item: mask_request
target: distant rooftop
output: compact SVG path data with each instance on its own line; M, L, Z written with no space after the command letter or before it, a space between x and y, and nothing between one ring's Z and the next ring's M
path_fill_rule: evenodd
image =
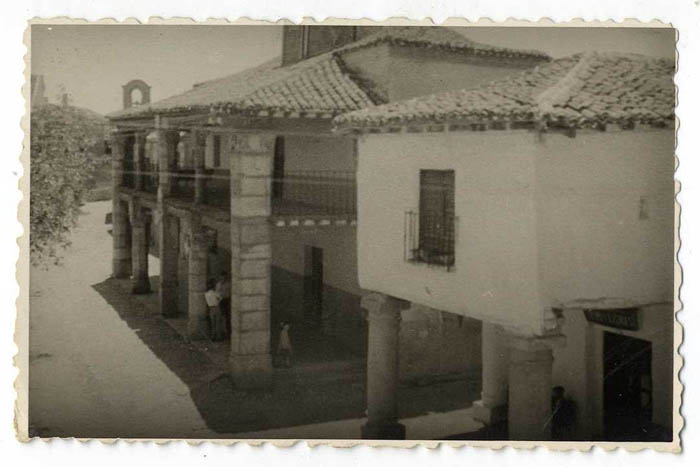
M673 80L675 65L672 60L648 57L636 54L591 52L579 54L555 60L501 81L497 81L476 89L440 93L358 110L336 117L334 121L337 128L357 130L407 125L460 122L527 121L541 120L575 126L592 126L602 122L618 122L637 121L647 123L656 123L674 119L675 91Z
M140 118L156 114L164 114L215 111L226 112L259 113L293 112L329 118L344 113L384 103L368 87L367 83L357 79L345 67L341 56L349 51L385 43L417 47L447 49L477 56L500 56L508 58L532 59L538 61L551 60L548 55L538 51L506 48L477 43L448 28L440 27L380 27L376 33L323 54L283 67L279 57L259 66L223 78L200 83L184 93L147 105L134 107L109 114L110 119Z

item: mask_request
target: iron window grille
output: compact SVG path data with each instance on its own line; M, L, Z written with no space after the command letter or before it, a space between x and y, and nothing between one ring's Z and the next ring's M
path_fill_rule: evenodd
M425 215L421 216L419 212L408 210L405 214L404 236L405 246L405 261L443 267L449 271L455 266L455 250L457 235L458 217L451 216L436 218Z
M411 261L452 268L455 262L456 219L455 214L455 170L420 170L420 204L417 212L410 211L406 213L406 248L405 248L407 259Z

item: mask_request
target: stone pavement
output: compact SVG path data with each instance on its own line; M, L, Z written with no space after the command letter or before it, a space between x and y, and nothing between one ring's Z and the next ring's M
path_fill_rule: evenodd
M128 294L128 281L110 279L94 286L129 326L135 328L142 341L190 387L191 397L208 426L223 437L248 437L252 438L279 437L285 438L306 437L332 439L339 437L353 439L360 438L359 426L364 423L365 397L364 368L332 368L307 366L298 370L276 369L273 388L269 391L244 392L236 390L226 370L225 358L221 357L221 347L225 343L188 342L172 323L159 317L149 296L135 296ZM472 420L469 410L465 410L478 395L478 381L459 379L426 386L402 386L399 390L399 406L400 416L417 436L429 437L432 423L438 421L435 437L479 430L482 425Z
M63 266L32 269L30 326L30 429L32 435L93 437L262 438L359 438L366 406L364 367L343 368L309 367L299 370L275 370L274 386L267 392L244 392L235 390L223 359L217 360L206 344L189 342L156 312L156 294L137 296L128 293L128 282L109 278L110 239L103 221L110 203L89 203L73 236L74 245L67 253ZM441 438L451 434L477 431L481 425L471 419L469 408L479 394L479 377L440 382L429 386L399 386L399 414L411 438Z
M106 214L111 208L110 201L85 204L77 227L71 234L72 245L66 252L62 265L49 264L30 268L29 353L29 428L31 436L96 437L210 437L216 434L208 427L191 398L189 388L143 341L145 335L159 332L157 320L143 315L129 327L92 285L107 280L111 270L111 238L104 223ZM203 380L208 379L206 365L196 369ZM196 352L191 352L190 358L197 358ZM174 346L164 341L163 346Z

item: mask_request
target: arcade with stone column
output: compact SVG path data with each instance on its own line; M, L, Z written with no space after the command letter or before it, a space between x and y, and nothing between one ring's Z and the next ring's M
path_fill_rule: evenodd
M190 339L207 339L210 333L204 296L208 278L212 277L212 245L221 250L227 241L231 288L229 370L236 387L249 389L270 387L274 379L271 319L271 286L272 230L275 224L271 186L274 168L275 134L225 131L203 127L192 128L172 127L166 118L156 118L152 128L114 132L112 144L114 178L113 223L113 277L119 278L131 277L133 294L157 292L160 312L164 317L187 315L187 334ZM482 332L482 397L473 407L474 418L486 424L498 424L507 420L511 439L548 439L553 348L546 338L526 338L511 334L499 326L484 322ZM361 302L367 318L367 421L362 430L363 438L400 439L405 438L405 429L399 421L397 402L400 357L399 334L402 311L411 308L411 302L368 290ZM214 178L205 161L221 143L228 147L226 190L221 190L221 181ZM157 283L151 284L148 275L149 253L159 259L160 271ZM223 191L228 199L224 204L217 196ZM184 168L177 158L191 161ZM184 292L186 296L184 311L181 297Z

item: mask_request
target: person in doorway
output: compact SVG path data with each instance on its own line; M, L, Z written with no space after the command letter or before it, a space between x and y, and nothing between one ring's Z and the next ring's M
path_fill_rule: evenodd
M220 275L220 277L216 285L216 291L221 298L220 304L219 305L225 325L225 332L227 336L230 336L231 330L230 313L231 283L227 272L223 271Z
M221 297L216 290L216 281L210 279L207 286L207 290L205 293L205 299L207 304L211 330L211 337L213 341L217 341L225 339L225 324L220 307Z
M282 322L280 325L280 333L277 352L279 364L284 367L288 368L291 367L292 349L291 343L289 335L290 326L288 323Z
M574 402L566 397L565 390L562 386L555 386L552 391L552 398L551 402L552 406L551 424L552 434L552 440L559 441L572 440L574 436L575 419L576 413Z

